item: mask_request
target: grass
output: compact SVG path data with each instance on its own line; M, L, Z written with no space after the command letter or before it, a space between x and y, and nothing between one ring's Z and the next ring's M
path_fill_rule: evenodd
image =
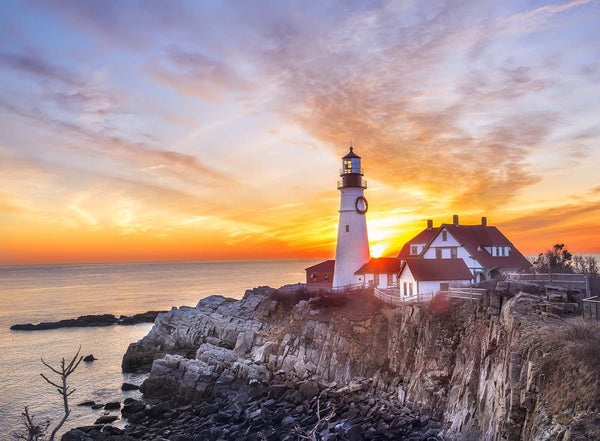
M559 327L555 325L544 327L539 330L541 348L544 353L540 370L543 377L540 385L542 396L550 410L557 413L565 409L582 410L600 410L600 323L585 320L578 318L567 322Z

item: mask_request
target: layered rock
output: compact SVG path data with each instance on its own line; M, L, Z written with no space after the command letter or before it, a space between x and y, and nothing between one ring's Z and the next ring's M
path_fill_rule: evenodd
M178 405L209 401L226 394L232 384L246 384L259 395L294 390L306 399L322 393L343 395L357 385L366 386L371 397L401 409L405 406L444 422L446 439L488 440L555 439L572 436L578 429L570 422L577 417L557 418L551 414L544 399L542 366L545 355L537 338L540 329L561 323L578 308L572 293L556 295L533 286L503 285L490 292L478 303L435 300L432 304L391 308L368 296L360 295L340 301L317 299L301 302L288 311L272 297L273 290L264 287L248 292L240 302L216 296L201 300L196 308L176 308L159 316L152 331L139 342L130 346L123 362L124 370L147 366L154 359L150 375L142 388L146 397L173 401ZM582 409L577 418L589 410Z

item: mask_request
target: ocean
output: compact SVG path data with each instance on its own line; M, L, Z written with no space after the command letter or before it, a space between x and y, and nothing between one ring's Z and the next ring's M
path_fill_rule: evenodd
M277 286L305 281L304 269L320 260L307 260L195 262L125 263L55 265L0 266L0 422L0 439L10 439L10 432L20 427L20 415L24 406L41 419L50 418L54 423L62 417L62 402L56 391L41 378L40 374L53 375L41 362L41 358L56 366L62 357L71 358L81 345L81 355L92 354L98 359L91 363L83 363L69 378L69 384L77 390L70 398L72 413L64 429L93 423L103 412L75 405L86 400L93 400L99 403L122 401L127 397L141 397L138 391L123 392L119 389L123 382L141 383L143 376L138 374L121 374L121 358L130 343L138 340L148 333L152 324L87 328L75 328L28 332L8 330L15 323L34 323L77 317L81 315L106 313L128 315L149 310L162 310L181 305L195 306L199 299L215 294L240 299L246 290L260 285Z

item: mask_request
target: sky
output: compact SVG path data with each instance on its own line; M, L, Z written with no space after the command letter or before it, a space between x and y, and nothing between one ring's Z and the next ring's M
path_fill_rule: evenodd
M331 258L335 253L339 203L337 184L342 159L351 143L361 157L368 185L368 232L373 255L396 255L404 242L424 228L428 218L438 225L459 214L461 223L478 223L484 215L525 254L536 254L561 241L576 253L600 253L600 2L592 0L557 1L227 1L4 1L0 2L0 264L175 260Z

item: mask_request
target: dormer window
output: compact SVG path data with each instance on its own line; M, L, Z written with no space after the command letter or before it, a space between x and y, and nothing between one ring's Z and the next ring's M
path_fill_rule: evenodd
M418 246L414 245L412 245L411 248L411 255L417 255L418 253Z
M447 231L443 230L442 233L442 241L447 241Z

